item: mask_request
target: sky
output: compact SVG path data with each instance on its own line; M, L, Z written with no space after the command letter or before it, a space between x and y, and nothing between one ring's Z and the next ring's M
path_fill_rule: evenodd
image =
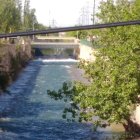
M85 9L89 9L87 11L85 10L87 12L88 18L88 23L86 24L92 24L91 19L92 18L91 16L93 9L94 0L30 0L30 4L31 8L35 8L36 10L36 15L39 22L47 26L51 26L53 24L57 24L55 25L60 27L69 26L73 26L78 24L81 22L79 17L82 15L84 10L81 8L86 7ZM96 0L96 10L97 8L100 0Z

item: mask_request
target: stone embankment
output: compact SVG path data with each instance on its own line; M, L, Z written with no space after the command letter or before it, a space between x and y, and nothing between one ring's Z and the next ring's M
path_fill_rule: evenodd
M22 39L24 38L16 40L16 42L14 41L13 40L10 44L9 41L3 42L5 43L0 43L0 92L4 91L9 84L13 81L15 80L19 73L26 65L31 58L32 57L31 52L30 40L26 38L27 39Z

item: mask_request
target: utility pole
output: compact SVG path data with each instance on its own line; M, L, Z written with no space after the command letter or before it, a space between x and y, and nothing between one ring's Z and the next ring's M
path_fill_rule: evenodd
M93 24L95 24L95 0L94 0L93 9Z
M51 28L51 13L49 9L49 28Z
M33 23L33 32L34 30L34 21ZM33 41L35 37L33 34Z
M33 23L32 24L33 28L32 26L34 32L35 29L35 21L34 23L35 19L34 21L35 18L33 18ZM35 35L33 35L33 41L35 39Z

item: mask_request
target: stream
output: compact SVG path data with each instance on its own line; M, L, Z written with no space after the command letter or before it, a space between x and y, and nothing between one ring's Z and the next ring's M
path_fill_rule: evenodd
M0 140L113 140L123 131L119 127L114 129L109 127L110 128L103 129L99 128L97 132L94 132L91 124L82 123L74 122L69 122L65 121L62 117L62 113L67 104L62 101L56 101L50 98L47 94L47 90L56 90L61 87L63 82L67 81L78 80L83 80L81 74L82 73L79 69L75 68L77 61L74 60L50 61L43 59L37 59L30 62L27 67L23 70L16 81L7 88L7 93L0 96Z

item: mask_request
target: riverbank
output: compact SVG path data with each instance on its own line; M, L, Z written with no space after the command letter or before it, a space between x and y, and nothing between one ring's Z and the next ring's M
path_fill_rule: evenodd
M0 93L4 91L7 87L10 84L16 79L19 73L27 64L32 57L31 52L31 48L29 40L25 39L27 40L23 41L27 43L22 44L19 40L19 42L14 44L8 43L1 43L0 46Z

